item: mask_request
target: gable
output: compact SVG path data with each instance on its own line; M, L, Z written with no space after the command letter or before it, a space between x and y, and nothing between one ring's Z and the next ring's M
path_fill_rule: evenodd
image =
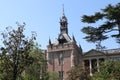
M87 51L89 52L84 53L84 56L105 56L105 54L103 52L92 49L93 50Z
M60 44L62 43L66 43L71 41L71 39L68 34L64 33L62 35L61 33L58 37L58 40Z
M65 39L69 42L71 41L70 37L68 37L70 36L64 33L63 35Z

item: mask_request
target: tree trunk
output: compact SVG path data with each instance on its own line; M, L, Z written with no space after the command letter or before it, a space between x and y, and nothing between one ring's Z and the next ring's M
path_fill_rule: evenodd
M17 67L14 63L14 66L13 69L14 67L13 72L13 80L16 80L17 78Z

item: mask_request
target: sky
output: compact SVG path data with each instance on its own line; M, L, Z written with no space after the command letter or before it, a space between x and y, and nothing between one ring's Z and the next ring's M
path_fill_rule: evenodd
M95 44L91 43L89 43L82 38L86 36L81 31L81 30L84 26L88 25L88 24L81 22L81 19L82 15L91 15L99 11L109 4L115 5L116 4L119 2L120 2L120 0L0 0L0 32L5 30L5 27L10 26L14 27L12 28L17 28L16 22L19 22L21 25L24 21L26 23L25 30L25 35L29 37L31 36L31 31L35 31L37 34L37 38L36 42L40 44L41 45L41 49L46 49L46 47L48 43L49 38L51 39L52 43L56 40L54 39L57 38L59 33L60 33L60 27L59 20L62 15L63 7L62 5L64 4L65 17L66 16L68 20L68 26L69 34L72 38L72 35L74 35L78 45L80 44L84 52L88 51L92 49L95 49ZM104 41L102 44L108 48L106 49L111 49L118 48L120 47L115 41L115 39L111 39ZM98 25L103 24L101 23L95 23ZM0 40L0 44L2 45L2 43Z

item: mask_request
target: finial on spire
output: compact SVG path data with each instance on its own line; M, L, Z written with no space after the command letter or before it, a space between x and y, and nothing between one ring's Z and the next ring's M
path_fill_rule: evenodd
M64 12L64 3L63 6L63 17L65 15Z

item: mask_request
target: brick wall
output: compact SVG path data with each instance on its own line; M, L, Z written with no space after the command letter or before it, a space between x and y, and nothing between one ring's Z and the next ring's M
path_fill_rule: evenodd
M55 72L61 71L61 68L64 72L64 75L63 76L64 80L67 78L67 73L71 68L73 66L79 64L80 53L81 54L82 54L79 49L77 45L73 43L69 43L69 44L60 45L56 45L48 46L48 48L46 49L48 49L47 53L48 57L47 55L48 59L48 71L57 71ZM62 54L63 54L63 66L59 65L59 55Z

